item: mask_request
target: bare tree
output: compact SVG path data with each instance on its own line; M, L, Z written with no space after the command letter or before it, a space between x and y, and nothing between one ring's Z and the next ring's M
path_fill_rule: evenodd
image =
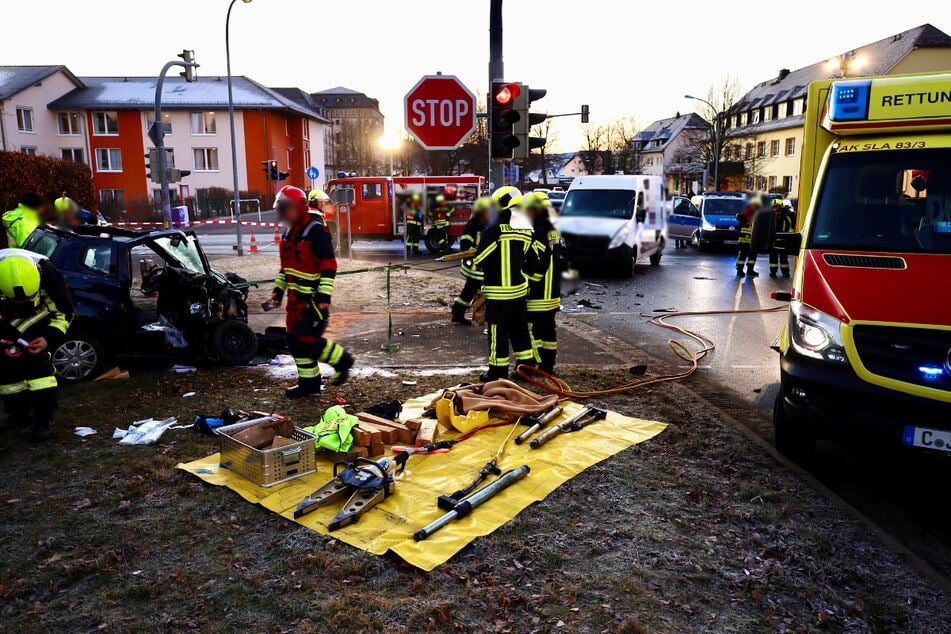
M582 158L588 173L614 173L618 171L635 174L641 171L640 155L631 142L641 126L635 117L629 116L598 124L582 124L583 143L582 148Z
M552 126L553 120L549 118L532 128L532 136L539 137L545 139L545 143L540 149L540 153L531 155L528 166L530 170L536 168L540 169L542 182L543 185L548 185L547 157L551 152L552 148L557 144L558 138L557 132L553 131Z

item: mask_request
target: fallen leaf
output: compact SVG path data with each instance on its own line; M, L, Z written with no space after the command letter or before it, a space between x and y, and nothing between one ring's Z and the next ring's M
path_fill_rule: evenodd
M76 501L73 504L75 510L80 510L92 507L94 503L88 498L84 498L84 499Z

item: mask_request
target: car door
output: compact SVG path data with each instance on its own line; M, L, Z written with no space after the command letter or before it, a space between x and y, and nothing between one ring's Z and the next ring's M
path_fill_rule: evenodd
M699 228L701 224L701 216L699 211L689 198L682 196L674 196L672 211L668 219L668 238L675 239L689 240Z

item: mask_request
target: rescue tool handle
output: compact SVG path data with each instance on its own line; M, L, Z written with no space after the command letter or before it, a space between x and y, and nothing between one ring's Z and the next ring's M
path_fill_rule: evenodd
M580 410L566 419L548 428L530 442L531 449L538 449L543 445L561 432L569 430L574 423L591 414L593 408L589 406L585 406Z
M557 405L539 417L526 417L529 421L533 421L531 425L514 439L515 445L521 445L540 429L549 424L562 414L564 410L561 406Z

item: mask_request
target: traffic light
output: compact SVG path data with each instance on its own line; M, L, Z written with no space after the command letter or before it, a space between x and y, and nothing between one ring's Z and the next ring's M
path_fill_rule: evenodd
M169 168L168 172L169 176L169 183L176 183L181 181L185 177L191 175L191 170L187 170L174 168Z
M491 155L494 160L511 160L515 149L519 144L519 139L514 135L513 127L521 116L514 106L521 93L521 87L518 83L492 82L492 90L490 94L491 136Z
M266 174L267 180L277 181L281 180L279 171L277 161L273 160L261 161L265 165L262 169Z
M548 93L546 89L531 89L526 85L520 85L519 94L515 101L515 108L519 115L514 126L514 133L519 142L516 147L514 159L519 160L527 160L531 154L531 150L544 147L546 142L545 137L530 137L532 127L540 124L548 118L548 114L540 113L530 113L532 103L541 99Z
M581 123L589 123L589 118L590 110L588 104L583 104L581 107Z
M281 181L287 180L290 176L290 172L279 171L278 176L276 180Z
M161 182L160 175L160 157L159 150L155 148L151 148L148 153L145 153L147 174L146 175L152 182L159 183Z
M185 49L178 57L182 58L185 66L185 70L179 74L188 82L193 82L197 80L197 76L196 69L199 65L195 61L194 51Z

